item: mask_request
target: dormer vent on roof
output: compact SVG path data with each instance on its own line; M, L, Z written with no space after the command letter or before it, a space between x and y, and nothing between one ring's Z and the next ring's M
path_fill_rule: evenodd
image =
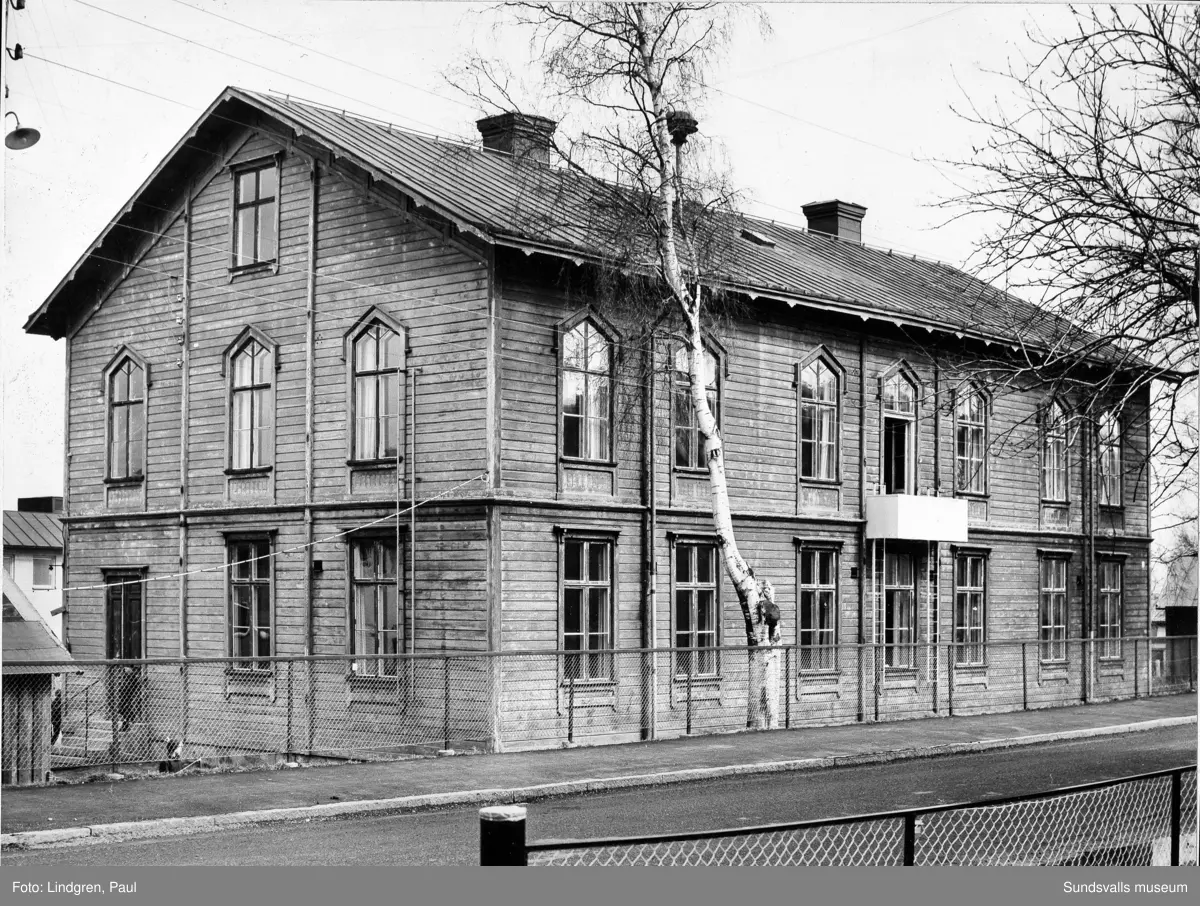
M557 126L557 121L544 117L516 112L508 112L478 120L476 124L485 149L511 154L514 158L549 165L552 138Z
M829 235L844 240L862 244L862 221L865 215L866 207L853 203L834 199L827 201L815 202L803 205L802 210L807 220L809 232Z

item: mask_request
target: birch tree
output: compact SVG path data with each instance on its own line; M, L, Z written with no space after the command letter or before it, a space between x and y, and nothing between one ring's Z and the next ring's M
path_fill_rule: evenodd
M738 547L731 515L724 440L706 394L705 330L727 300L720 293L721 274L729 271L736 198L721 173L695 157L706 152L693 112L703 104L706 76L726 47L739 20L756 16L764 32L767 22L757 11L722 3L529 3L507 6L503 10L531 35L530 45L542 77L543 97L579 112L586 127L575 141L560 149L565 167L606 180L595 183L593 240L605 250L610 278L620 285L621 300L647 322L673 325L679 348L686 351L691 405L704 447L716 540L725 571L737 593L748 647L768 649L780 640L779 610L771 581L756 574ZM515 106L508 74L497 71L494 61L476 57L459 71L456 79L473 78L470 94L500 98L494 106ZM771 723L770 691L751 704L752 716L760 726ZM769 655L750 659L761 692L774 666Z

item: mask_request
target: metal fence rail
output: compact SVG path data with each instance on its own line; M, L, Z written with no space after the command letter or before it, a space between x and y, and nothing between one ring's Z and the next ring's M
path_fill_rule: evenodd
M298 657L158 659L66 662L54 680L54 726L46 738L50 769L164 762L168 769L296 758L377 759L429 754L441 750L492 751L631 741L751 729L788 728L1033 709L1195 690L1196 637L1126 639L1104 645L1083 639L1056 643L1052 650L1037 640L994 642L973 646L946 644L743 647L611 650L425 654L362 658L337 655ZM19 664L5 667L4 688L30 693L45 686L45 673L21 675ZM5 747L5 768L26 756ZM44 771L14 771L11 775L44 777Z
M495 837L481 832L481 864L576 865L754 865L758 866L949 865L1196 865L1197 855L1196 765L1024 796L827 820L669 835L583 840L550 840L525 844L523 816L519 829L509 818L508 845L495 846ZM489 817L481 811L481 830Z

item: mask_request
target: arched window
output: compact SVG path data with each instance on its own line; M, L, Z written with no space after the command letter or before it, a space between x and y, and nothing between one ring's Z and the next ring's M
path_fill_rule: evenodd
M589 318L564 333L562 345L562 456L597 461L609 461L613 458L611 421L612 415L612 343Z
M885 494L912 494L915 489L915 483L917 391L915 382L902 369L898 368L892 374L884 379L882 389L882 419L883 485Z
M839 374L825 358L818 357L800 368L799 380L800 398L800 474L803 479L836 480L840 477L838 473L839 413Z
M250 338L231 357L230 366L231 381L230 388L231 411L230 444L230 467L235 470L264 468L271 466L273 449L272 352L256 339Z
M127 355L108 374L108 430L109 434L108 475L109 479L141 479L144 473L146 380L144 367Z
M987 405L985 395L974 385L968 384L961 387L956 396L956 455L955 486L957 491L982 494L986 492Z
M400 450L401 390L400 373L404 366L403 338L380 321L372 321L354 338L352 355L353 405L353 420L352 459L364 461L396 458Z
M675 354L674 410L673 417L675 437L675 466L682 468L704 469L708 466L704 456L704 438L700 430L691 398L691 384L687 347L680 347ZM720 362L710 349L705 348L700 372L705 384L705 391L708 404L719 430L721 423L720 400Z
M1068 443L1066 415L1058 401L1052 401L1043 414L1042 499L1053 501L1065 501L1068 495L1067 484L1068 467L1067 460Z
M1117 507L1122 505L1121 458L1120 423L1119 416L1114 410L1108 410L1101 414L1098 425L1098 451L1099 455L1098 478L1099 503L1103 506Z

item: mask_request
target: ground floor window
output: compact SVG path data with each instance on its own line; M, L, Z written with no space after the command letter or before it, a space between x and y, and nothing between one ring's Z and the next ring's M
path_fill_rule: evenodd
M888 553L885 558L884 594L884 637L886 666L910 668L915 666L915 649L916 606L914 565L912 555L903 553Z
M1098 563L1098 618L1099 658L1120 658L1122 654L1121 638L1122 634L1122 562L1115 560L1103 560Z
M354 539L350 546L351 573L350 640L350 653L356 656L352 666L356 674L367 676L391 676L397 673L397 655L401 653L402 624L400 618L403 609L397 571L398 555L395 537Z
M566 655L563 676L568 680L606 680L612 678L612 636L611 631L613 588L613 544L611 539L582 537L569 535L564 538L562 548L562 646L565 651L578 653Z
M105 588L106 651L105 658L111 660L129 660L143 658L143 576L137 572L106 572L104 576Z
M678 542L675 547L674 566L674 629L675 647L679 650L676 655L676 674L711 675L717 673L718 615L718 594L717 549L712 543L690 543Z
M979 554L960 554L956 557L954 626L955 664L959 666L983 665L984 661L984 640L986 585L986 558Z
M227 547L229 581L229 624L230 656L239 658L268 657L273 654L272 574L271 543L268 538L232 540ZM245 660L238 663L239 668L264 670L269 669L269 661Z
M1061 662L1067 659L1067 559L1057 557L1046 557L1041 562L1039 653L1041 662Z
M800 670L827 670L836 668L836 613L837 552L833 550L804 549L800 550L799 607Z

